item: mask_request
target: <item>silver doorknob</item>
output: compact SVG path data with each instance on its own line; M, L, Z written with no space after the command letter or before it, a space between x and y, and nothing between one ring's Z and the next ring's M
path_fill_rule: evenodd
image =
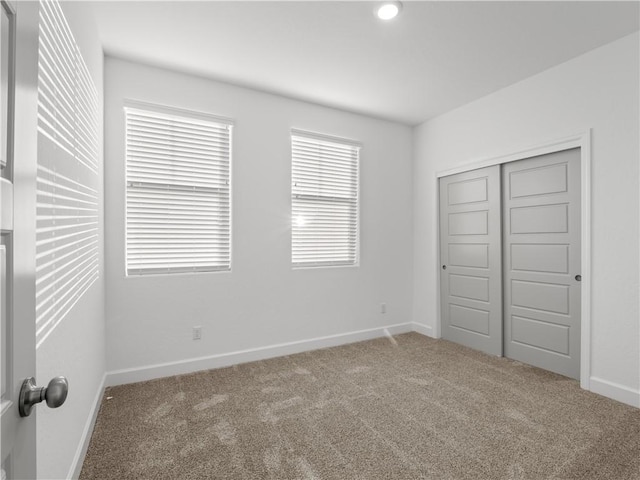
M52 408L56 408L60 406L65 402L68 392L68 382L66 378L62 376L57 376L52 379L46 387L37 387L35 384L35 379L32 377L25 379L21 387L18 404L20 416L25 417L30 415L32 407L36 404L45 400L48 407Z

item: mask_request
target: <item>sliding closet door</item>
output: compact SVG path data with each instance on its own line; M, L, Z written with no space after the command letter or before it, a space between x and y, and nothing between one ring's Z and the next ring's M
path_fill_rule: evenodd
M442 336L446 339L498 356L502 355L501 235L500 180L500 166L495 166L440 178L440 219Z
M573 378L579 378L580 355L580 241L581 224L580 211L580 149L573 149L506 164L503 167L503 200L505 315L505 356Z

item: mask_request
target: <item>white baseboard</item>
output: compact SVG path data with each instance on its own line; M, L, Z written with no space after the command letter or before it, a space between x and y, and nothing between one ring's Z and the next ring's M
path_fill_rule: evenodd
M590 377L590 391L597 394L601 395L635 407L640 409L640 390L635 390L619 384L594 377Z
M414 331L423 335L428 336L432 338L436 338L433 332L433 328L430 326L415 322L411 323L413 331Z
M96 420L100 407L106 383L107 374L105 373L102 378L94 399L92 408L87 419L78 447L67 476L68 479L78 479L80 474L89 445L94 428Z
M415 322L393 325L293 342L284 343L227 353L135 368L112 371L106 374L87 425L72 468L71 473L79 474L95 419L104 387L138 382L210 369L221 368L244 363L272 358L378 338L390 334L399 334L413 331L434 338L433 327ZM640 408L640 391L618 384L591 376L590 381L590 391L635 407Z
M147 366L113 371L107 373L106 386L112 386L138 382L210 369L220 368L255 361L294 354L312 350L342 345L382 337L389 333L393 335L414 331L413 323L405 323L352 332L321 337L307 340L285 343L233 352Z

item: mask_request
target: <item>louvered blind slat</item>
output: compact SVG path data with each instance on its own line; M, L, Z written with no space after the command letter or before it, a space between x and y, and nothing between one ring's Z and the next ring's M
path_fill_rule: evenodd
M185 113L176 114L140 108L126 107L126 156L127 194L126 221L127 275L142 274L174 273L230 270L231 255L230 196L231 124L194 118Z
M292 262L294 267L303 267L353 265L358 264L358 198L359 146L346 142L292 132Z

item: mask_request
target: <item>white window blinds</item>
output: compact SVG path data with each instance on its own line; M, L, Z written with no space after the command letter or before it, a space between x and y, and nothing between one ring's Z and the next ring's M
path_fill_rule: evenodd
M294 267L354 265L358 264L358 212L359 144L293 130L292 135L292 262Z
M231 123L202 115L145 106L144 108L126 107L126 266L128 275L140 274L230 270L231 256L230 193Z

